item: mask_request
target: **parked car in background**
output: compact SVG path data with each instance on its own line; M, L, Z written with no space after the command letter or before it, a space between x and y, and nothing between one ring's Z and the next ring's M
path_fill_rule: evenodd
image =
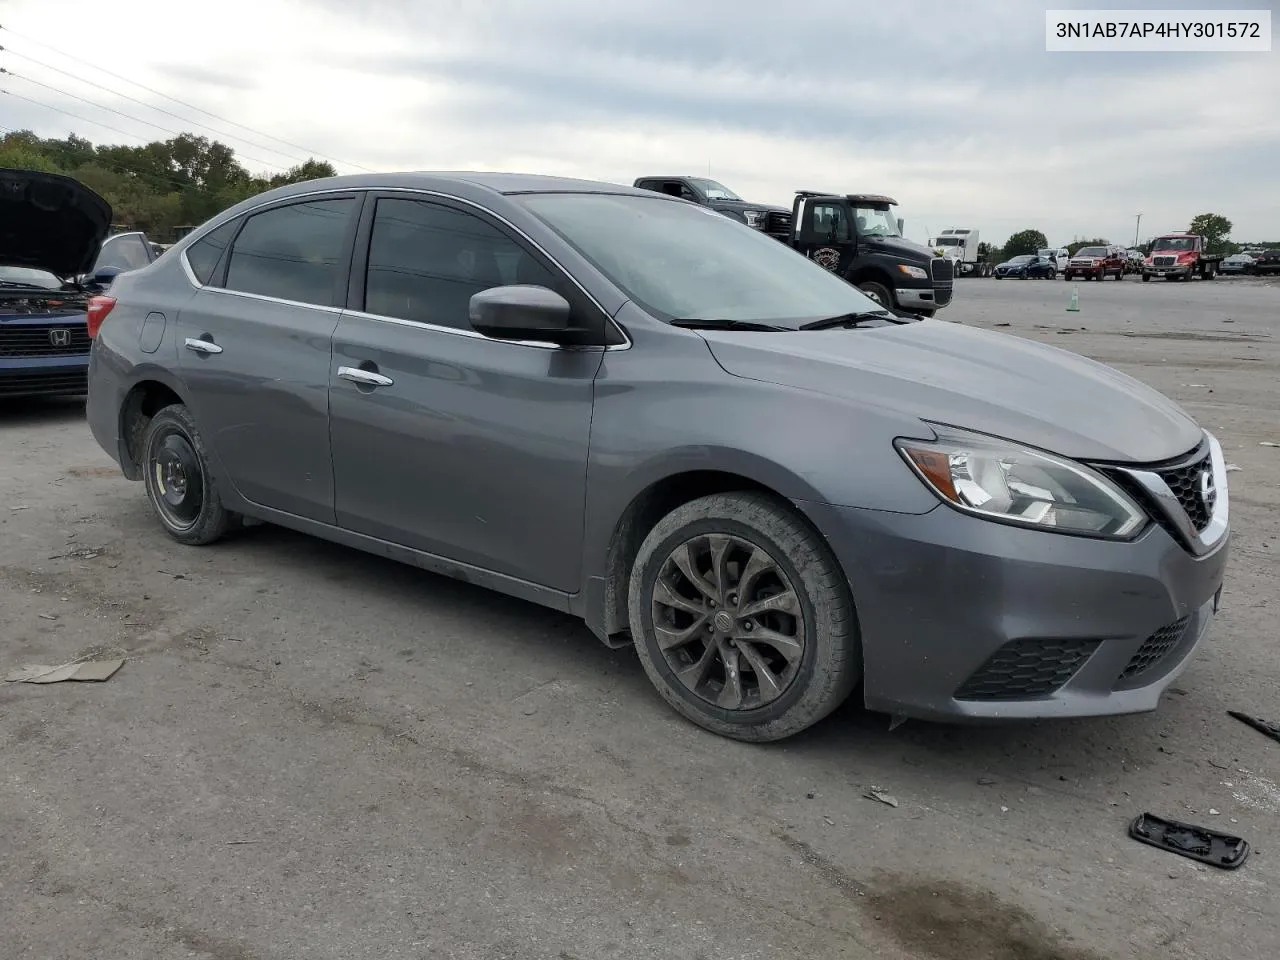
M1091 280L1104 280L1108 276L1113 276L1117 279L1121 279L1125 271L1125 253L1123 248L1114 246L1090 246L1079 249L1068 261L1064 273L1064 279L1069 280L1079 277Z
M650 190L683 199L706 207L768 234L783 242L790 242L792 229L792 213L785 208L745 201L734 192L722 184L709 178L683 175L669 176L651 176L638 177L633 183L636 188Z
M1236 253L1223 258L1219 268L1222 273L1251 274L1255 272L1256 258L1248 253Z
M1145 262L1146 256L1141 250L1131 248L1125 251L1125 261L1124 274L1140 273Z
M90 351L86 322L87 292L80 280L91 272L111 220L111 207L103 198L71 178L35 171L0 169L0 316L0 399L37 395L83 395ZM99 286L110 285L111 271L99 277Z
M1060 273L1064 270L1069 257L1069 252L1066 247L1050 248L1038 249L1037 254L1040 258L1050 260L1054 263L1056 272Z
M1280 271L1280 248L1270 248L1262 251L1254 257L1253 272L1258 273L1270 273Z
M1055 262L1050 259L1033 255L1021 255L999 264L995 267L993 274L997 279L1010 278L1026 279L1030 278L1055 279L1057 270Z
M122 272L143 267L154 261L160 255L153 243L141 231L115 234L106 238L93 265L93 273L109 268Z
M1220 444L1173 402L1142 383L1063 349L972 327L895 316L839 276L746 225L658 193L603 183L518 175L413 173L336 177L276 188L231 208L90 303L92 353L87 417L95 439L145 491L161 527L180 544L210 544L245 517L266 520L576 614L607 644L632 643L651 682L674 709L710 731L748 741L780 740L810 726L857 690L868 708L898 715L947 719L1061 717L1149 711L1194 655L1218 607L1229 544L1227 472Z

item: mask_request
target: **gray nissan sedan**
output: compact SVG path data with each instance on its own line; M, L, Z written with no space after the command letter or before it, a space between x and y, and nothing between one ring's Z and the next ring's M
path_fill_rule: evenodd
M90 302L89 419L96 439L145 490L161 526L180 544L207 545L250 518L296 529L578 615L605 644L633 644L655 688L678 712L713 732L747 741L779 740L810 726L857 690L868 708L900 716L952 719L1069 717L1151 710L1198 646L1218 606L1229 543L1227 479L1220 444L1161 393L1096 362L1020 338L886 313L850 285L771 237L680 199L609 184L517 175L417 173L342 177L282 187L229 209Z

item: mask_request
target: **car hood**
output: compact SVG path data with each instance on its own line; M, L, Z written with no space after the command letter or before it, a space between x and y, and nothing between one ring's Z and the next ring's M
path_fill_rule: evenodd
M86 274L92 269L112 221L112 208L102 197L72 178L38 171L3 169L0 173L0 263L46 270L64 279Z
M1079 460L1139 463L1165 460L1184 454L1201 442L1201 429L1178 405L1150 387L1118 371L1065 350L1014 336L969 328L942 321L926 320L908 324L871 328L777 333L703 332L716 361L732 375L821 393L1023 443Z
M759 211L788 213L792 212L787 208L766 204L753 203L745 201L712 200L707 202L711 208L721 211L740 212Z
M876 252L888 256L900 255L905 259L917 262L935 259L937 255L934 249L900 237L888 237L871 235L859 238L864 241ZM958 251L954 260L962 256Z

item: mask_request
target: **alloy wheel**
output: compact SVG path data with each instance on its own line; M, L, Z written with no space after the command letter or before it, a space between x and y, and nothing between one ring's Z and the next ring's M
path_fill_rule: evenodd
M699 698L722 709L738 711L757 708L777 700L794 681L804 657L806 630L803 609L794 585L776 560L763 548L743 538L725 534L700 535L678 545L666 558L654 583L651 598L652 623L658 647L678 682Z

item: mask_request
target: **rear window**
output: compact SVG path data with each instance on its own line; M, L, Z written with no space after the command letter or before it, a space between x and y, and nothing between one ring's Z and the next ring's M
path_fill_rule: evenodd
M201 284L209 284L212 280L215 270L224 250L234 234L239 224L237 219L220 226L192 245L185 252L188 264Z
M326 306L333 305L337 295L337 282L345 267L342 259L348 222L356 201L351 198L335 198L276 207L250 216L236 238L229 258L225 285L227 289L296 302Z

